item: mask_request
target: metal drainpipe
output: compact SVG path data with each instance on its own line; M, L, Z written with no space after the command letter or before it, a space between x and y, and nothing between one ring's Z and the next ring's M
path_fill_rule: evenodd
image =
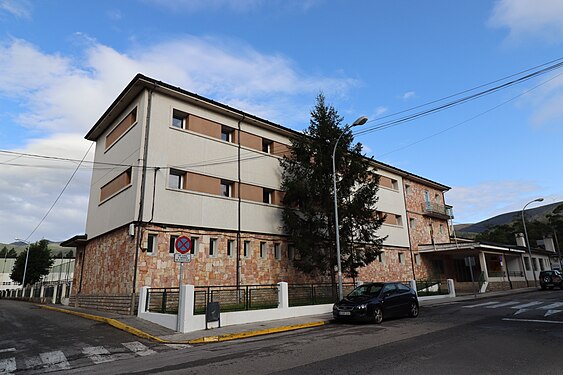
M150 123L150 119L152 103L152 97L154 89L156 86L155 84L152 89L150 89L148 97L147 106L146 122L143 157L142 162L143 163L141 179L141 187L139 205L139 211L136 232L136 240L134 266L130 312L132 316L134 314L136 290L137 276L139 253L141 245L141 235L143 215L144 199L147 167L148 147Z
M406 200L407 202L406 196L406 192L404 186L403 187L403 196L405 204L406 222L407 232L408 236L409 246L411 257L411 264L413 276L414 281L416 281L415 265L414 261L414 257L412 247L410 228L410 221L409 212L406 208Z
M236 269L236 285L238 290L240 286L241 272L240 268L241 266L240 261L241 239L241 144L240 140L241 136L241 124L245 117L244 113L242 117L238 122L237 126L238 130L237 136L238 152L237 162L238 184L238 197L237 220L237 246Z

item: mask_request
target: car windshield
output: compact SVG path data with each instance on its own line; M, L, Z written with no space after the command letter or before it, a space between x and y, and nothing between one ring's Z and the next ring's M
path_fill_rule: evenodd
M367 296L378 295L381 290L384 284L378 283L376 284L365 284L358 287L353 290L348 296L349 297Z

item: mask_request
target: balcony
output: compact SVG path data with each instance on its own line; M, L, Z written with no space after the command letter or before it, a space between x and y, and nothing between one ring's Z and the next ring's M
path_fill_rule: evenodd
M442 205L435 203L430 202L426 202L422 204L422 209L423 215L434 218L447 220L454 218L453 213L453 207L448 205Z

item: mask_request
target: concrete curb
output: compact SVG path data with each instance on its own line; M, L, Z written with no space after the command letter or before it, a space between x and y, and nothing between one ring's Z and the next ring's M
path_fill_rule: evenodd
M329 321L320 321L294 325L284 326L259 330L249 331L237 333L212 336L204 336L196 339L184 341L175 341L165 340L152 335L114 319L86 313L39 304L34 304L38 307L54 311L65 313L100 322L105 323L111 326L139 337L155 341L159 343L168 344L199 344L230 341L234 340L266 335L322 326L331 322Z

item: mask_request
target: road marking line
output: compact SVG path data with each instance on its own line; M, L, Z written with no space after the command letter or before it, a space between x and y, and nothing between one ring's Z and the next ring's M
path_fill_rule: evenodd
M136 354L141 356L145 356L157 353L140 342L136 341L133 342L123 343L121 344L126 347L128 349Z
M5 359L0 359L0 374L7 374L14 373L16 370L16 359L13 357Z
M546 317L560 312L563 311L563 310L548 310L544 315L544 317Z
M548 310L557 309L559 307L563 306L563 302L556 302L549 305L544 306L537 308L540 309Z
M512 301L510 302L503 303L496 305L492 306L488 306L485 308L492 308L505 307L516 304L521 303L518 301Z
M495 302L486 302L478 304L466 306L462 306L465 308L471 308L485 306L493 304L495 304L500 303L497 301L493 301Z
M528 319L522 319L508 318L504 318L501 320L508 321L527 322L543 323L562 324L563 324L563 321L554 321L548 320Z
M10 352L14 352L17 350L14 348L7 348L5 349L0 349L0 353Z
M109 351L102 346L96 347L84 347L82 353L89 357L95 364L110 362L116 360L111 355Z
M40 357L43 363L50 367L56 366L61 369L70 369L70 365L62 351L55 351L51 352L40 353Z
M541 301L534 301L532 302L531 302L524 304L511 307L511 308L516 309L526 309L526 308L538 305L545 303Z

